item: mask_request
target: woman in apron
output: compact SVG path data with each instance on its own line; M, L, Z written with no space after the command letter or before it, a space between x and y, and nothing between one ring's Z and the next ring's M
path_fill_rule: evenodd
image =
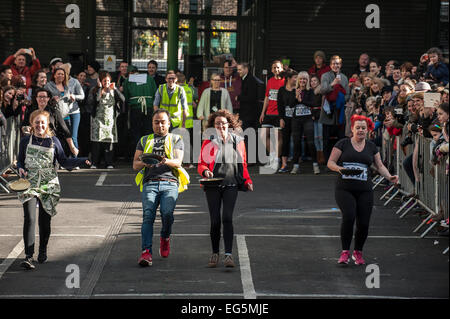
M123 95L111 80L110 74L106 72L101 72L99 76L99 82L97 87L90 91L88 99L88 103L91 107L91 129L90 136L92 151L92 168L98 168L102 157L104 157L106 169L113 169L113 154L114 146L118 141L116 119L120 112L125 99Z
M36 207L38 203L39 209L39 232L40 236L38 262L43 264L47 259L47 246L50 235L50 228L51 218L57 214L56 209L60 196L60 187L56 169L55 167L56 161L62 166L68 169L85 164L90 166L90 162L85 158L66 158L65 154L59 140L54 136L49 127L49 114L47 111L37 110L30 115L31 135L21 139L17 164L20 176L28 178L31 185L28 189L18 194L19 199L23 205L24 211L24 224L23 233L25 248L25 259L20 265L26 269L34 269L35 267L33 258L35 237Z

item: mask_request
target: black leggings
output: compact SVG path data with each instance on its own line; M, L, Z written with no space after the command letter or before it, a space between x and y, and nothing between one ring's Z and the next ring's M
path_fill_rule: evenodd
M36 205L39 201L39 218L38 222L39 226L39 234L40 238L39 245L39 252L46 252L47 246L49 239L51 231L51 216L43 209L42 205L38 199L35 197L23 204L24 212L24 219L23 236L25 247L25 255L29 257L33 256L34 252L35 236L36 212Z
M213 187L205 188L205 192L209 210L211 222L210 234L213 253L219 253L219 247L221 232L221 224L223 224L223 235L224 239L225 253L232 253L233 239L234 232L233 231L233 227L232 218L235 205L237 199L238 191L237 187L227 187L223 188ZM221 208L223 202L223 208L222 219L221 216Z
M352 241L354 224L356 219L355 245L354 249L357 250L362 251L365 242L368 236L368 231L373 205L373 191L350 191L338 188L335 189L335 199L342 213L341 234L342 250L349 250Z
M281 156L284 157L288 157L290 152L290 144L292 129L292 119L290 118L284 118L285 126L281 131L282 133L282 151Z
M314 126L312 118L309 116L303 116L305 117L295 118L292 121L292 132L294 144L294 150L293 163L298 165L301 154L301 142L304 134L306 140L307 146L310 151L313 162L317 162L316 155L316 151L314 141Z

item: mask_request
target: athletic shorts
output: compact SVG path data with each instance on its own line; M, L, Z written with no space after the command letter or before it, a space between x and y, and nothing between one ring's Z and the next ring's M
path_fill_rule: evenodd
M265 115L264 119L261 125L261 127L271 128L272 127L280 127L280 117L276 115Z

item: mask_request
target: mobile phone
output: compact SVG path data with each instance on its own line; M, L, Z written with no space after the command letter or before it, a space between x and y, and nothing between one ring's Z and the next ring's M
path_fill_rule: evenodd
M339 74L337 74L336 77L337 79L341 79L341 75Z
M24 49L25 53L29 54L30 56L32 53L30 49L29 49Z

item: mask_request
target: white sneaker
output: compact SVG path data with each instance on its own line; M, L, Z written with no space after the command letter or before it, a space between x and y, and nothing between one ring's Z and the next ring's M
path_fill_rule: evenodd
M298 174L299 172L299 164L294 164L293 168L290 173L293 174Z
M278 170L279 166L279 160L280 159L276 158L271 162L270 167L271 168L276 171Z
M313 170L315 175L320 174L320 169L318 163L313 163Z
M108 165L107 168L108 169L112 169L115 168L111 165Z
M98 168L94 165L90 165L92 166L89 168L93 169L97 169Z

